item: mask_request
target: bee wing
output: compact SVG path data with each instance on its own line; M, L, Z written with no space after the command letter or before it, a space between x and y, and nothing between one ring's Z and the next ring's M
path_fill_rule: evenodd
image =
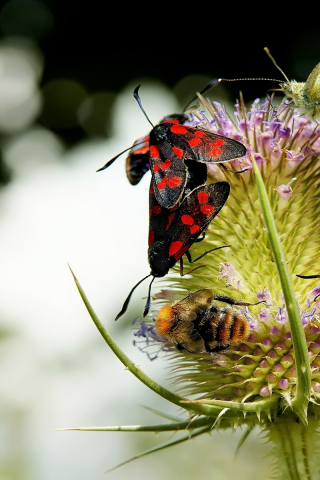
M191 353L197 353L206 352L205 347L203 339L200 335L195 329L192 322L186 320L182 320L178 322L178 323L176 328L172 331L170 335L175 342L181 346L186 350Z
M196 319L199 313L205 312L210 306L214 299L214 296L211 290L207 289L202 289L195 292L189 294L184 298L180 301L173 305L173 310L175 310L181 320L187 320L192 321Z

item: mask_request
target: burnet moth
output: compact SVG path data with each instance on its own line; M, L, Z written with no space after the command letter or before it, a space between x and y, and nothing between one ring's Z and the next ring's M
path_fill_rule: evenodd
M126 174L129 181L131 185L137 185L140 181L146 172L150 169L149 156L149 134L136 140L130 150L126 158ZM172 114L164 118L159 122L160 124L164 123L181 124L187 121L188 117L184 114Z
M140 85L134 90L134 96L147 119L153 127L149 136L149 161L153 184L156 198L160 205L166 208L171 208L179 202L182 198L187 181L187 174L188 168L184 160L190 160L202 163L222 163L246 155L246 148L239 142L224 136L213 133L203 129L172 123L163 123L153 126L146 113L142 105L138 92ZM126 149L97 170L99 171L103 170L110 166Z
M226 202L230 191L230 185L226 182L218 182L214 184L204 185L206 177L206 165L191 163L188 173L188 180L183 199L180 204L168 209L160 205L155 195L155 191L152 180L149 195L149 207L150 211L148 260L151 270L150 274L145 277L136 284L130 292L115 320L119 319L126 311L132 294L137 286L148 277L152 276L143 315L145 317L149 312L151 300L151 287L155 277L164 277L175 264L180 260L180 275L183 276L183 269L182 256L186 254L188 261L194 263L208 253L225 246L209 250L192 261L189 250L192 244L203 239L199 239L200 235L204 232L214 218L219 212Z

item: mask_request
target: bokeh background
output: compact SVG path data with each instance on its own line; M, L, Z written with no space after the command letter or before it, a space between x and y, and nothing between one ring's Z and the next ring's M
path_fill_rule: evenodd
M244 24L236 11L234 25L226 16L221 5L207 6L201 13L159 4L157 12L138 5L109 5L94 1L87 4L33 0L11 0L0 3L0 410L0 480L100 479L107 469L168 439L169 435L57 432L52 429L67 427L159 423L161 419L145 409L144 405L177 415L178 411L149 391L129 374L103 343L84 308L67 267L69 262L101 319L126 353L152 377L168 386L164 357L152 362L132 344L133 332L132 320L141 313L147 286L142 284L136 292L129 311L116 325L113 321L131 287L149 271L146 255L149 174L134 188L126 181L123 156L107 172L94 173L109 159L148 131L149 127L132 96L133 88L141 82L141 98L150 118L156 123L162 116L179 111L212 77L282 77L262 50L267 45L289 78L304 80L320 58L320 30L309 23L290 36L282 34L287 26L268 17L248 19ZM109 474L109 479L138 478L143 474L159 479L230 478L246 479L267 478L270 461L254 431L235 460L234 455L242 432L214 432L207 436L136 461ZM276 85L269 82L243 82L220 85L210 96L225 102L231 107L241 88L248 103Z

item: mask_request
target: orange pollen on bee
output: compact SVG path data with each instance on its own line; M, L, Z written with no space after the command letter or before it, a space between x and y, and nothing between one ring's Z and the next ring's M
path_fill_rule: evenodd
M169 334L171 329L171 328L175 322L174 312L172 307L170 305L166 305L160 309L156 322L155 326L157 331L160 335L165 336Z

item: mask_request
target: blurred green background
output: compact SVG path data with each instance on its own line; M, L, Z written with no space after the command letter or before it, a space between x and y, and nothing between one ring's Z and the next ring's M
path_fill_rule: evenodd
M155 123L163 116L180 109L213 77L281 77L263 51L267 45L289 78L304 80L320 58L320 29L309 24L298 29L292 37L282 40L284 25L273 36L271 21L247 18L247 24L242 24L237 13L234 25L222 15L224 6L206 6L206 23L201 15L161 5L157 14L136 5L109 5L93 1L88 5L72 2L42 2L38 0L10 0L0 4L0 293L0 480L99 479L104 471L148 448L167 440L169 436L142 434L54 432L53 428L146 423L157 423L159 418L140 407L145 404L173 414L179 413L137 382L114 357L100 338L83 307L67 267L70 263L100 317L128 355L151 376L167 385L164 356L153 362L132 345L133 332L132 321L141 313L146 286L137 288L129 313L116 324L112 322L131 286L149 271L146 257L148 174L137 187L131 187L125 177L123 157L106 172L95 173L107 160L147 132L149 127L132 96L133 87L142 82L141 97L149 116ZM135 462L109 474L110 479L140 478L142 472L156 479L197 478L201 475L211 478L263 479L268 477L269 459L264 457L266 450L254 431L235 460L233 455L242 432L213 432L211 438L207 436ZM231 106L241 88L248 103L275 85L267 82L244 82L219 86L210 96L222 100Z

